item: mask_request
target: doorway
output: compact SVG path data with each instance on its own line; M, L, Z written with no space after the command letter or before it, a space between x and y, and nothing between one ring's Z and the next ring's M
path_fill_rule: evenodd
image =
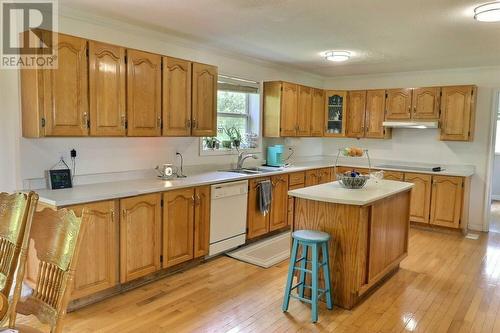
M494 115L492 118L492 144L491 155L492 162L489 164L492 166L491 171L490 183L491 193L491 199L489 202L489 232L500 232L500 102L499 104L500 96L500 92L496 90L495 94L494 111Z

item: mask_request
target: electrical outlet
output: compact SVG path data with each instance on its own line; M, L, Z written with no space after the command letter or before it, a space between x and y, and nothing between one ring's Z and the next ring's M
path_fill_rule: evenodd
M73 148L70 152L70 157L72 158L76 158L77 156L77 151L74 149Z

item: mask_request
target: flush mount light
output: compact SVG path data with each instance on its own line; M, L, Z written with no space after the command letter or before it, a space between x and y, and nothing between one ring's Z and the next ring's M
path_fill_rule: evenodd
M495 1L497 2L492 2L484 4L475 8L474 11L474 17L477 21L486 22L500 22L500 1Z
M324 56L326 60L337 62L342 62L347 60L350 58L351 54L349 51L328 51L324 53Z

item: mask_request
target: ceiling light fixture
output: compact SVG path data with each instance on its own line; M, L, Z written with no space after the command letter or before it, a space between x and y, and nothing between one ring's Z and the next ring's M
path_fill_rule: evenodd
M500 1L495 1L497 2L492 2L484 4L475 8L474 11L474 17L477 21L486 22L500 22Z
M347 61L350 58L351 54L349 51L328 51L324 53L324 55L325 59L330 61L339 62Z

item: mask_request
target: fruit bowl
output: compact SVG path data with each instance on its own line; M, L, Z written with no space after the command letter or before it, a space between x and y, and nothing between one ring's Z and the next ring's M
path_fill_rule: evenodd
M354 177L350 171L349 173L343 174L337 174L337 179L342 186L349 189L360 189L365 186L366 183L370 177L370 176L366 175L356 174Z

